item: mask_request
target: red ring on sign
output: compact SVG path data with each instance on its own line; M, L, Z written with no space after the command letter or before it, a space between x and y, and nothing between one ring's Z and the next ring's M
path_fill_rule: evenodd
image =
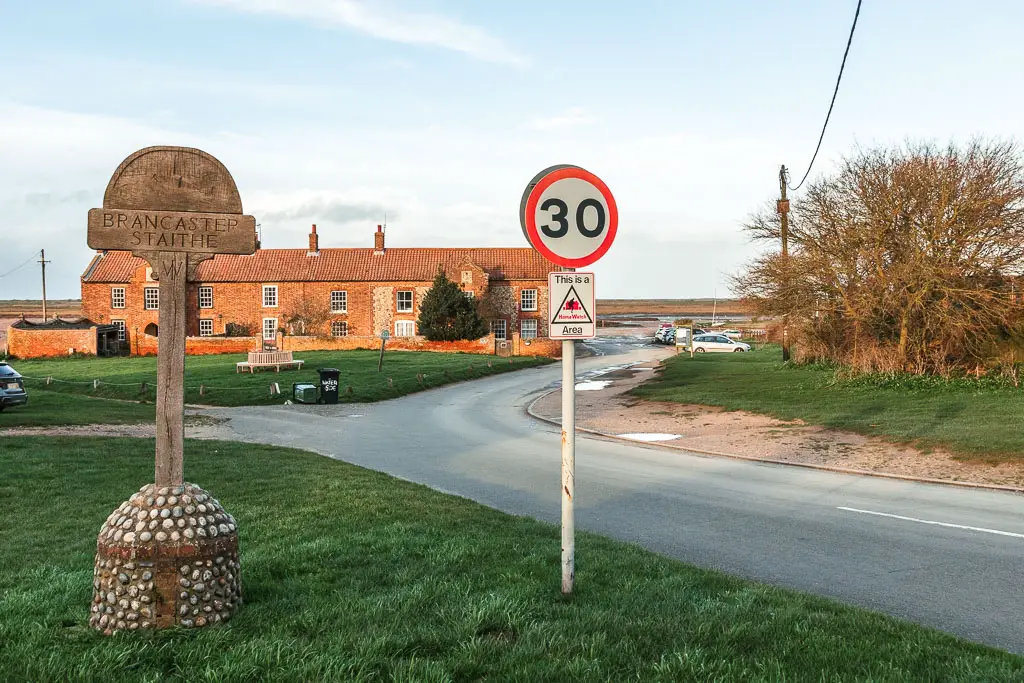
M524 218L531 245L548 260L560 266L574 268L587 266L597 261L610 249L617 232L618 216L617 207L614 198L606 184L595 175L581 168L570 167L556 170L542 178L533 189L527 201ZM578 258L564 258L551 251L540 237L536 224L536 208L540 198L545 190L557 181L570 178L582 179L598 189L608 206L608 226L605 238L597 249L589 254Z

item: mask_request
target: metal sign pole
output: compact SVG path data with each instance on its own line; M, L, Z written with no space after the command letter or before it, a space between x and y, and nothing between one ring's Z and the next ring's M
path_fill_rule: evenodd
M561 469L562 491L561 497L562 507L562 589L562 593L567 595L573 593L574 581L574 506L575 484L575 340L562 340L562 428Z
M574 553L575 549L574 534L575 460L575 340L562 340L562 430L561 469L562 490L561 494L562 510L562 586L561 590L564 595L572 594L574 587ZM567 268L570 273L576 268Z

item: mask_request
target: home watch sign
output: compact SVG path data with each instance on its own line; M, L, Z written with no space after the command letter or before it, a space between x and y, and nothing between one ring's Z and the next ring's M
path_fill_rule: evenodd
M595 304L594 274L590 272L549 272L549 338L566 340L592 338L596 335L594 316Z
M106 189L102 208L88 211L88 247L99 250L127 250L150 263L153 277L159 281L159 308L155 478L115 510L103 524L98 538L90 625L104 633L175 626L202 627L228 620L241 604L237 530L235 521L207 491L183 479L184 358L185 354L187 281L193 280L198 263L218 253L251 254L256 250L255 218L243 215L241 201L232 176L218 160L201 150L181 147L149 147L133 153L116 169Z

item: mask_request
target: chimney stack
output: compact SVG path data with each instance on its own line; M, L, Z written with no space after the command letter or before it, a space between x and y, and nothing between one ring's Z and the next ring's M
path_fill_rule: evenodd
M385 234L381 225L379 223L375 234L374 245L374 255L383 255L385 252Z
M313 224L309 238L309 255L315 255L319 254L318 237L316 230L316 226L317 225Z

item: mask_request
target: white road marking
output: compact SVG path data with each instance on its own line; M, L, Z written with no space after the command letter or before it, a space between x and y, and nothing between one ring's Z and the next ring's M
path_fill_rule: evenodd
M617 435L620 437L634 440L650 442L665 441L679 439L681 435L676 434L658 433L628 433Z
M1024 534L992 529L948 523L922 519L854 508L840 506L836 509L858 513L885 517L925 524L960 529L975 531L992 534L1020 538L1024 538Z

